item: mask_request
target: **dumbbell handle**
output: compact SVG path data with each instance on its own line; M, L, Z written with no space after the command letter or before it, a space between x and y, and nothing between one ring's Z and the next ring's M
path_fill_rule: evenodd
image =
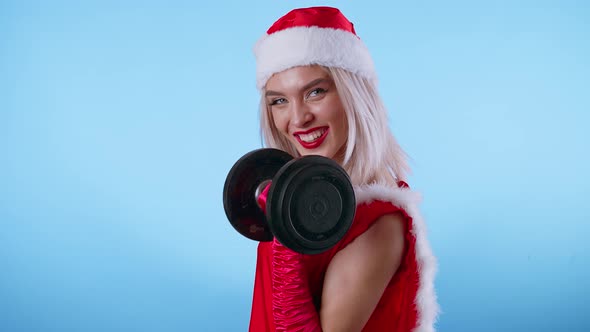
M256 200L258 205L265 214L266 212L266 206L268 194L270 189L271 183L270 181L263 181L259 186L259 188L263 188L261 191L257 189L256 197L257 195Z

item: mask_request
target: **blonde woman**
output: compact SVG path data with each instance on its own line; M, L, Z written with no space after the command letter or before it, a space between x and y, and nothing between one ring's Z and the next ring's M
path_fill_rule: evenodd
M333 159L347 171L355 189L357 204L354 222L344 238L328 251L315 255L306 255L293 252L277 241L259 243L250 331L433 331L438 309L434 288L436 261L426 237L426 228L417 207L419 195L411 190L404 181L408 168L405 155L388 128L387 112L378 93L376 74L370 54L349 21L338 9L329 7L297 8L277 20L254 47L257 64L257 85L261 93L260 114L262 135L266 146L281 149L296 157L313 154Z

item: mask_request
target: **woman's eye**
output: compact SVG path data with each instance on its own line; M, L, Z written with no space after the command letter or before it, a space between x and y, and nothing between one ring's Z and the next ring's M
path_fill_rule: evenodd
M326 90L322 88L317 88L313 90L308 94L308 98L317 96L326 92Z
M271 106L276 105L283 104L287 101L286 100L285 98L275 98L277 99L272 99L270 102L270 104Z

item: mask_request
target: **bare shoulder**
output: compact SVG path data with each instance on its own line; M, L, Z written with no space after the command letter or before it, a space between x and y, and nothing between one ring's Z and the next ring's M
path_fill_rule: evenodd
M374 282L378 280L376 284L380 284L384 287L396 271L400 264L404 247L404 232L403 217L401 213L394 213L381 216L369 227L369 229L359 236L345 248L336 254L328 267L328 274L338 286L355 281L361 284L369 281Z
M400 212L381 216L372 224L368 230L335 255L328 267L324 283L320 316L325 331L337 330L342 331L360 331L367 322L383 293L387 285L397 270L400 264L404 246L404 233L403 217Z
M374 260L378 263L390 262L393 263L400 258L404 245L404 229L403 216L401 213L385 214L379 218L362 234L350 244L347 248L343 249L343 255L362 256L357 259L370 260Z
M396 239L398 235L403 235L404 227L403 222L404 222L402 213L398 212L397 213L387 214L382 216L375 221L372 226L370 226L368 230L359 237L365 236L377 241L384 241Z

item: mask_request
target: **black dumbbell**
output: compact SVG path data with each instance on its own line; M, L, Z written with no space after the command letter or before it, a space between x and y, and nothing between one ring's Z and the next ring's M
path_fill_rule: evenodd
M334 161L325 157L312 155L295 158L283 151L277 149L263 148L247 153L235 163L229 172L224 185L223 202L226 215L232 225L240 234L257 241L271 241L274 237L285 246L297 252L308 254L315 254L323 252L335 245L348 231L353 221L356 208L356 202L353 188L347 173ZM270 183L266 204L266 211L262 210L257 201L259 193Z

